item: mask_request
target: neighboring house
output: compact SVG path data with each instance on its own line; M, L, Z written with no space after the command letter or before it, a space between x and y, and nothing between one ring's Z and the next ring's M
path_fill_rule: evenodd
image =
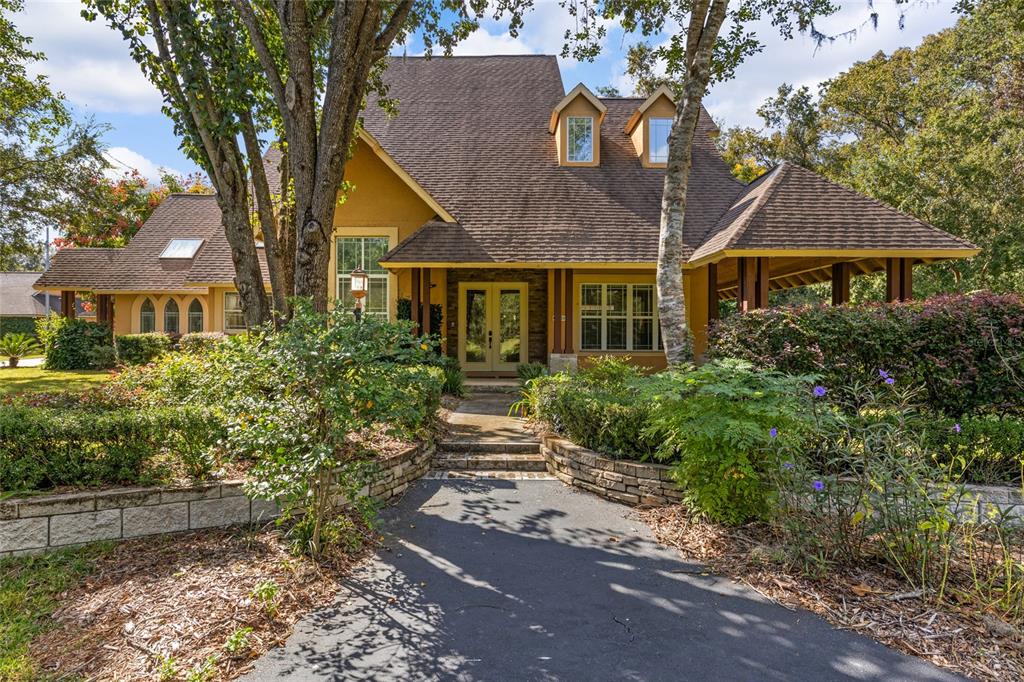
M349 306L348 273L360 266L371 274L367 313L395 317L399 299L410 299L418 324L447 338L447 350L471 372L501 375L530 360L561 365L598 354L623 353L650 367L662 366L655 280L662 188L673 102L666 88L647 98L599 98L581 84L565 95L556 58L549 56L499 56L495 57L393 58L385 76L401 113L390 119L372 100L346 178L354 187L335 215L328 297ZM704 348L706 324L718 311L718 299L737 298L741 311L767 306L768 291L832 280L834 302L848 301L850 276L886 271L890 300L910 298L913 264L973 256L975 246L794 165L782 164L747 187L734 180L711 139L718 131L705 111L696 136L685 225L684 285L698 352ZM60 251L37 288L90 290L112 299L116 333L145 331L240 330L244 325L232 285L233 267L214 196L171 195L124 250L80 249ZM422 300L442 307L442 329L431 329ZM279 156L271 150L267 165L275 171Z
M35 320L46 315L46 296L44 292L35 290L34 285L43 272L36 271L15 271L13 272L0 272L0 336L7 333L34 333ZM61 310L61 297L51 294L49 303L51 312L60 314ZM78 301L78 315L87 315L83 301Z

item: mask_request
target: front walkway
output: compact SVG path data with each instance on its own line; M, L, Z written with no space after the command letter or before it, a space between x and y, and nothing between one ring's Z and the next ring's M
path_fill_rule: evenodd
M446 479L418 481L400 503L386 510L382 520L383 547L348 579L334 606L304 617L286 644L259 661L249 680L752 680L953 680L958 678L853 633L837 630L809 612L789 611L724 578L704 574L700 566L682 560L676 552L658 544L645 524L631 518L629 509L549 480ZM480 428L480 418L462 426Z

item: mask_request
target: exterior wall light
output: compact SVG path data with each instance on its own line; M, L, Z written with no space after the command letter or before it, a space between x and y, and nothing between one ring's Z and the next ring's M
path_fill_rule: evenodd
M366 272L360 267L350 273L350 286L351 292L355 300L355 306L353 311L356 322L361 322L363 307L363 300L366 296L368 292L369 280Z

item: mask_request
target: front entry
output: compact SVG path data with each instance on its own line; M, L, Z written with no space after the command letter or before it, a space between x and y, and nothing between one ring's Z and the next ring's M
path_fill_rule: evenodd
M515 372L519 364L527 362L528 354L526 334L527 324L527 284L522 282L459 282L459 331L458 356L465 372Z

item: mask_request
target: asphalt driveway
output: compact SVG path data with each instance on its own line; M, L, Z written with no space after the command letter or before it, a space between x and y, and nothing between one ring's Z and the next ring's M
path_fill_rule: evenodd
M310 615L300 622L287 644L260 660L247 680L808 680L959 680L922 661L901 655L857 634L837 630L809 612L790 612L723 578L701 575L700 566L684 562L675 551L659 546L644 524L629 518L629 509L549 481L420 480L400 503L384 512L385 548L351 577L333 607Z

